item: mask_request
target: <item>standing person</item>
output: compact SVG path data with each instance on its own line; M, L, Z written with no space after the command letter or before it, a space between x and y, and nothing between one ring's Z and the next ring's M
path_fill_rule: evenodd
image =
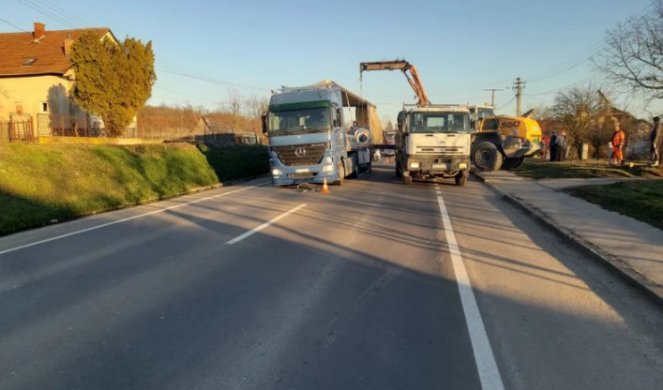
M553 131L553 133L551 137L550 138L549 146L550 152L550 161L557 161L558 141L558 137L555 131Z
M660 162L661 153L660 155L661 142L663 141L663 130L660 123L660 117L657 116L653 118L654 124L650 136L650 143L652 166L657 167Z
M625 133L621 130L618 120L613 119L615 130L612 136L613 156L612 160L614 161L615 165L622 165L624 158L623 153L623 149L625 138Z
M567 141L566 132L562 130L557 140L558 149L557 151L558 155L556 161L563 161L566 159L567 147Z

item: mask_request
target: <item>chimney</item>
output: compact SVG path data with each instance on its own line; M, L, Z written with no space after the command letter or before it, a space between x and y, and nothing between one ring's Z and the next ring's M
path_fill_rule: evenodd
M69 56L71 52L71 48L74 42L74 40L69 37L68 37L64 39L64 42L63 47L65 56Z
M39 22L34 22L34 26L33 37L34 40L37 40L45 36L45 26L43 23Z

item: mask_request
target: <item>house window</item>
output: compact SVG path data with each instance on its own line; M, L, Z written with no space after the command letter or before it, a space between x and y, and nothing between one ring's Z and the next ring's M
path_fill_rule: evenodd
M30 66L34 64L36 62L37 58L32 57L30 58L25 59L23 63L22 62L22 66Z
M42 102L42 112L48 112L48 103L46 102Z

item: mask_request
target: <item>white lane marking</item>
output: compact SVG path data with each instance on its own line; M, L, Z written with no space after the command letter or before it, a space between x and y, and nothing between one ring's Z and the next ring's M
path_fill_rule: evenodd
M500 390L504 389L502 381L477 303L462 257L450 220L443 198L439 195L437 198L448 245L457 282L463 309L473 349L475 360L481 383L483 390Z
M268 183L264 183L227 192L194 200L189 202L175 205L145 213L102 224L64 234L45 239L22 245L0 251L0 255L6 254L53 241L80 234L117 224L167 211L170 210L180 208L189 205L240 192L265 185Z
M306 204L302 204L270 220L255 228L240 235L233 239L226 242L227 245L232 245L243 240L248 237L258 232L275 223L281 219L297 211L302 208L307 206Z

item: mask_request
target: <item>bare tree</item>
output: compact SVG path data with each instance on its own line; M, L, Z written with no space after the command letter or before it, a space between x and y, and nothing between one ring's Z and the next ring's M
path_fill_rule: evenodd
M650 99L663 98L663 0L652 0L653 11L644 15L631 18L607 33L607 45L595 60L595 64L600 71L605 74L616 83L630 88L634 92L641 93Z
M568 90L559 92L555 98L555 102L552 108L552 112L554 116L562 125L568 136L568 143L576 149L578 156L582 155L582 144L591 141L591 135L596 126L596 118L600 113L603 106L595 89L590 86L585 88L575 87Z

